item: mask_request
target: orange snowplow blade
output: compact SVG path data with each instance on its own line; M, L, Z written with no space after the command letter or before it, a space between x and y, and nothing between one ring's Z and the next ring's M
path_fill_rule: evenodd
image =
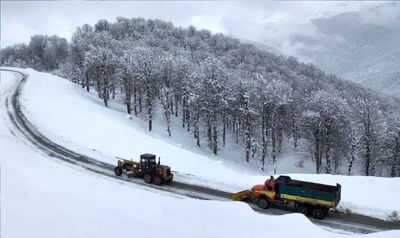
M240 192L239 192L231 195L231 198L236 201L242 201L247 200L251 198L251 190L245 190Z

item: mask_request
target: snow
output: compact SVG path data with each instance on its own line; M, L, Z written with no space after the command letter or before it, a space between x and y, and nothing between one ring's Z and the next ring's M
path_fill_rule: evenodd
M2 190L3 194L2 205L2 237L121 237L132 233L135 237L148 236L185 237L240 237L244 234L249 237L264 237L267 230L269 235L282 235L286 237L292 235L296 230L296 237L308 237L312 235L319 237L344 237L346 236L329 232L315 226L304 217L298 214L293 214L281 216L265 216L254 212L246 205L240 203L230 202L205 201L175 197L171 197L163 193L152 191L146 191L141 188L112 180L75 169L45 158L29 149L25 146L11 140L4 140L4 145L8 151L13 151L2 161L3 171ZM383 232L364 237L392 237L399 232ZM284 229L285 224L291 224L292 230Z
M209 157L190 151L179 145L174 145L148 133L140 124L136 124L134 120L130 120L126 113L108 109L93 95L88 94L78 86L67 81L51 75L29 71L32 80L28 80L23 92L22 103L28 117L42 132L53 140L66 145L71 148L96 157L105 162L116 164L116 156L124 158L139 158L140 154L148 152L161 156L162 163L170 165L174 171L196 176L196 179L206 181L219 182L221 186L231 184L230 181L242 176L253 177L249 171L239 171L226 168L219 159ZM248 187L250 183L244 183L233 188L233 192L243 186Z
M161 157L162 163L170 165L173 171L177 172L174 177L179 180L232 192L238 191L249 188L256 184L262 184L267 176L240 166L232 166L220 157L205 154L203 151L193 149L185 144L179 144L165 138L156 133L149 133L141 120L127 114L122 110L111 110L103 105L96 95L90 94L75 84L50 74L40 73L33 70L27 70L30 76L24 88L21 102L28 117L42 132L52 140L72 149L112 164L116 164L117 157L137 159L141 153L149 152ZM400 178L389 178L354 176L343 176L285 173L295 179L304 180L335 185L338 183L342 185L342 198L337 209L365 215L384 219L400 219L393 214L400 214ZM182 141L189 139L189 135L178 134ZM378 194L380 203L376 202L376 194ZM118 104L113 107L118 109Z
M261 215L255 212L245 204L237 202L209 201L202 201L169 194L100 176L45 156L21 140L22 136L15 136L8 130L12 127L7 119L3 101L14 86L15 75L7 72L1 72L1 121L0 125L1 183L1 237L117 237L132 233L136 236L203 237L264 237L267 231L270 236L323 237L346 237L343 235L329 232L314 225L306 218L299 214L276 216ZM81 91L74 85L66 81L50 75L27 70L30 76L25 88L22 102L25 110L36 125L48 135L67 146L95 155L100 159L115 163L115 159L108 155L120 149L122 155L132 153L136 156L145 151L155 151L162 156L163 162L170 163L175 170L193 174L193 176L180 175L182 179L192 178L192 182L230 186L231 189L263 181L265 176L254 176L224 167L223 163L153 137L139 128L122 113L104 108L98 100ZM343 203L357 207L375 209L373 198L363 197L367 190L363 184L371 184L375 186L374 193L369 190L370 195L382 191L387 198L385 210L394 209L398 210L399 192L395 185L398 180L392 179L317 175L291 174L292 177L333 184L337 181L342 183ZM400 237L400 231L389 231L365 235L361 237ZM101 149L107 152L101 153L84 147ZM146 141L153 144L146 147ZM286 229L290 225L291 229Z

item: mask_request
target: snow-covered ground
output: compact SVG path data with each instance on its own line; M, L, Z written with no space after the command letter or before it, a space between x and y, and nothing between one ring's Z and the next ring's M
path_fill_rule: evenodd
M24 88L21 102L28 117L43 133L53 140L70 148L92 156L109 163L115 164L117 159L113 156L136 159L144 152L154 153L161 157L162 162L171 166L173 170L178 172L176 179L233 192L249 188L253 185L263 183L267 176L242 167L232 165L219 157L208 155L199 150L194 150L190 147L175 143L155 133L149 133L141 120L126 114L121 106L121 111L107 109L96 96L88 93L77 85L56 76L31 70L27 70L30 76ZM400 178L388 178L353 176L342 176L303 174L287 174L293 178L335 185L337 183L342 184L342 199L339 205L339 209L384 219L400 219L396 214L400 214ZM118 109L118 104L113 107Z
M184 237L264 237L267 230L269 236L295 237L313 237L338 238L347 236L326 231L314 225L304 216L297 214L292 214L280 216L267 216L258 214L242 203L230 202L206 201L176 197L151 190L147 191L133 185L118 182L58 163L46 158L20 142L9 134L2 125L1 133L2 137L2 151L7 151L7 156L2 156L2 164L1 237L7 238L20 237L99 237ZM390 231L365 235L360 237L395 237L399 235L399 231ZM285 229L289 224L292 229Z
M270 236L297 237L346 237L339 234L329 232L314 225L304 216L297 214L277 216L260 215L249 208L246 204L235 202L203 201L176 196L99 176L47 157L27 144L23 143L19 136L13 136L8 129L12 125L7 121L4 106L4 99L13 87L15 76L11 73L1 72L1 121L0 125L1 183L1 237L116 237L131 234L135 236L208 237L264 237L267 231ZM113 151L124 150L120 155L137 155L145 151L156 152L177 171L190 173L196 176L181 176L180 180L191 177L199 183L215 183L217 187L225 184L231 188L245 186L264 180L264 176L255 176L225 167L223 162L217 162L215 158L209 158L156 138L135 127L135 122L128 119L125 114L104 108L98 100L80 91L78 87L66 81L50 75L28 70L30 76L25 88L22 102L32 122L53 139L75 149L80 148L82 152L89 153L114 164ZM363 212L368 207L376 213L372 195L380 194L380 204L390 203L385 208L376 212L380 215L391 210L398 210L399 192L395 186L399 181L395 179L352 177L305 175L290 175L297 178L330 183L340 182L343 186L343 203L352 208L356 203ZM400 237L400 231L390 231L366 235L361 237ZM210 170L219 175L212 175ZM100 151L92 151L93 147ZM86 136L90 132L93 136Z

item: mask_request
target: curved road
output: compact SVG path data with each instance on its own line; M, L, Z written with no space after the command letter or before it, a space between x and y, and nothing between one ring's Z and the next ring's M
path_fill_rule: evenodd
M34 127L29 121L23 112L20 105L19 98L21 91L28 77L20 72L11 70L1 69L2 70L21 74L22 78L17 83L14 93L10 94L5 100L5 104L9 120L14 127L9 129L18 137L15 132L24 137L19 139L26 140L49 156L74 165L95 173L115 179L163 191L200 199L226 200L230 200L231 193L201 186L174 181L170 186L163 186L161 187L150 184L146 184L142 180L125 177L116 177L113 171L114 165L102 162L84 155L79 154L49 140ZM370 233L380 231L395 229L400 229L400 222L389 222L365 216L352 214L336 213L331 212L324 220L317 220L309 218L313 223L329 230L346 233ZM265 210L259 208L254 204L248 203L254 210L260 213L272 215L278 215L290 213L290 211L280 209L272 208Z

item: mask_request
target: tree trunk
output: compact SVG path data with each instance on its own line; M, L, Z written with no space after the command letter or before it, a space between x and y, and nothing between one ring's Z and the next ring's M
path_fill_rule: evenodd
M115 98L116 90L116 80L114 78L110 77L110 81L111 80L109 87L110 86L109 92L110 92L112 96L112 100L116 99Z
M86 91L89 92L90 91L89 82L89 76L87 70L85 73L86 87Z
M186 110L186 104L185 99L183 99L182 112L182 126L184 129L186 122L186 112L185 114Z
M278 153L281 153L282 144L283 136L283 131L282 129L278 129L277 132L277 138L278 146L277 144L278 148L277 149Z
M329 124L329 122L328 121L326 126L325 141L325 153L326 169L326 173L331 174L331 155L330 157L331 149L330 137L331 135L331 127Z
M211 119L210 115L208 115L207 118L207 128L208 144L210 149L212 149L212 134Z
M174 105L172 99L169 103L170 111L171 109L171 114L174 115Z
M235 121L235 126L236 130L235 128L236 132L236 141L235 141L237 145L239 142L239 126L240 126L238 122L239 121Z
M223 132L222 136L223 142L223 146L225 149L226 139L226 126L227 122L226 119L226 115L224 112L223 121L223 130L222 134Z
M190 129L190 112L188 107L185 114L187 126L187 130L189 133ZM199 114L197 119L198 121L199 119Z
M171 134L170 127L171 126L167 125L167 131L170 138L171 136Z
M370 114L370 110L371 109L367 108L367 117L365 123L364 121L365 131L365 139L366 137L365 146L365 151L364 155L365 163L365 172L366 176L369 176L370 174L371 156L371 125Z
M399 177L400 175L400 130L398 133L398 137L396 137L396 144L395 149L396 147L395 160L395 171L398 171L396 172L395 172L395 176Z
M246 149L246 162L249 163L251 148L251 135L250 131L251 127L250 121L250 113L248 105L248 101L247 100L245 104L246 114L246 127L245 131Z
M264 170L266 154L267 154L267 149L266 132L265 126L266 122L266 117L264 113L263 112L262 119L262 132L261 130L262 136L262 155L261 159L262 163L262 168L260 169Z
M106 107L108 107L108 101L106 97L104 95L103 100L103 101Z
M130 114L131 114L131 104L132 103L128 102L126 104L127 109L127 113Z
M81 78L80 82L83 89L84 87L85 89L85 81L86 79L85 78ZM86 74L85 73L85 75L86 75Z
M366 143L365 158L365 172L366 176L369 176L370 175L370 171L371 157L370 138L367 137L366 139Z
M97 92L98 90L98 95L101 99L101 92L100 83L101 79L100 78L100 73L98 68L96 71L96 77L97 75L96 79L96 83L95 81Z
M197 138L196 142L197 146L201 147L200 146L200 138L199 125L199 121L200 113L198 110L195 120L195 124L196 140Z
M142 97L141 90L139 90L139 96L138 94L139 99L138 97L139 109L139 113L142 113L142 106L143 108L142 103Z
M274 128L272 128L271 132L272 152L272 158L274 170L274 175L276 172L276 160L277 156L276 139L276 132Z
M125 78L124 80L125 82L124 81L126 88L125 87L126 94L126 102L127 110L128 114L131 114L131 84L129 80Z
M354 161L355 161L355 146L356 145L352 144L351 149L351 157L349 162L348 167L347 175L351 175L351 173Z
M149 88L147 88L147 97L146 101L147 99L148 115L149 122L148 125L149 131L153 130L152 129L153 110L152 105L152 100L151 93Z
M134 113L137 118L137 90L135 86L134 88L134 93L133 97L134 101L133 103Z
M178 117L178 109L179 111L178 104L179 106L178 101L177 97L175 97L175 98L175 117Z
M320 131L321 130L317 129L314 131L315 145L314 150L314 154L316 165L316 173L319 174L320 172L321 158L320 160L321 155L320 150Z
M107 91L108 82L106 78L104 76L103 83L103 98L105 106L108 107L108 89Z
M331 172L331 164L330 151L330 147L328 144L327 147L325 151L326 167L326 173L330 174Z
M216 156L217 155L218 145L218 139L217 128L215 120L213 123L213 152Z

